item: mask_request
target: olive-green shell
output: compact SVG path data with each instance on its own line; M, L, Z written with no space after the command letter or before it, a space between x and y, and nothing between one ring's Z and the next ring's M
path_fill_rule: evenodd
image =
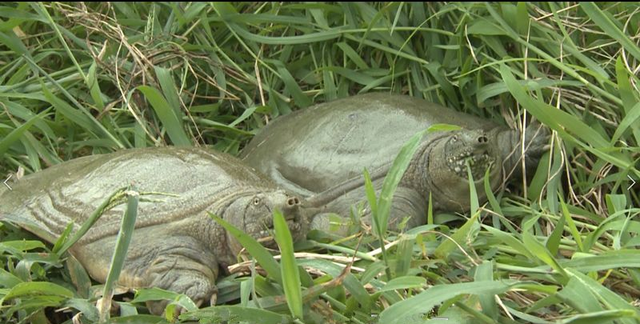
M206 210L215 210L216 206L221 206L239 194L268 189L275 189L272 182L234 157L206 149L193 148L167 147L123 150L113 153L83 157L63 163L25 177L10 185L13 190L0 189L0 214L29 215L41 226L49 230L46 240L53 241L69 223L82 224L112 192L133 183L139 191L169 193L177 196L154 196L155 202L139 202L136 228L166 223L197 215L206 217ZM83 238L85 243L117 233L124 206L120 205L106 212Z
M463 113L414 97L384 93L370 93L345 98L313 106L279 118L262 129L243 150L241 157L247 164L261 171L276 181L282 187L295 193L308 196L328 189L348 179L361 176L365 167L370 171L388 164L393 161L402 146L410 137L434 124L445 124L458 125L465 129L475 129L490 130L499 126L488 120ZM424 140L429 141L429 134Z

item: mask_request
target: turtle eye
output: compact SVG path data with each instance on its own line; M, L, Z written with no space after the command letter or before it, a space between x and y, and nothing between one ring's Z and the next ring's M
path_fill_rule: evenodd
M256 206L260 204L261 203L261 199L257 197L254 197L252 201L253 205Z
M457 142L458 138L457 135L453 135L451 139L452 142Z

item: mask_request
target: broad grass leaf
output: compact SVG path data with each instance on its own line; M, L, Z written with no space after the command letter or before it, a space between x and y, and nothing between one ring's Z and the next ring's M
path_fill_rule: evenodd
M65 265L68 270L71 281L74 285L76 287L76 291L79 296L83 298L90 298L92 282L87 272L80 262L72 255L68 254L66 258Z
M584 251L590 251L591 249L596 243L601 236L608 230L612 229L612 224L619 220L623 218L627 211L623 210L622 211L610 214L607 218L599 223L596 229L591 231L586 237L584 241Z
M563 236L566 219L565 217L560 217L547 241L545 245L548 250L549 250L550 254L554 256L558 255L560 247L561 240Z
M623 55L619 55L616 60L616 64L615 68L619 94L622 100L625 111L628 115L630 109L637 104L640 99L638 93L634 91L631 85L631 79L632 75L627 69L624 63Z
M603 310L603 308L599 303L597 298L593 295L593 291L588 288L584 283L574 278L570 278L568 282L564 286L556 295L556 296L581 313L598 312Z
M527 232L523 232L522 235L524 244L530 252L532 254L537 258L548 265L564 277L566 277L565 269L561 266L548 249L543 245L531 234Z
M388 282L385 286L378 290L379 292L399 290L400 289L407 289L418 288L422 287L426 285L426 279L422 277L410 276L401 276L393 279Z
M181 122L174 110L158 90L149 86L143 85L136 88L144 94L146 99L148 100L161 121L174 145L179 146L192 146L191 141L184 130Z
M340 50L349 58L350 62L353 62L359 69L364 70L368 69L369 67L368 65L354 49L346 42L340 42L334 45L341 49Z
M273 60L267 61L274 65L280 75L281 80L285 84L285 88L288 92L293 98L295 103L297 107L304 108L310 106L312 103L310 99L304 93L300 87L299 82L297 82L289 71L281 61Z
M25 123L12 130L10 133L0 140L0 157L3 157L6 151L10 148L12 144L19 140L23 138L25 132L28 132L29 128L37 122L41 120L41 118L49 113L49 108L41 113L31 118Z
M155 324L170 323L165 321L162 317L154 315L144 314L138 314L134 315L110 318L109 322L111 324Z
M209 214L210 217L226 229L257 261L267 273L269 277L280 284L282 284L281 269L279 264L275 260L272 255L268 252L264 246L263 246L253 238L218 216L217 215Z
M479 212L480 205L476 188L475 184L475 180L473 177L469 160L465 160L465 165L467 170L469 190L470 209L469 212L472 216ZM485 175L486 177L490 169L485 170Z
M256 111L257 107L252 107L245 109L243 113L236 119L231 123L228 126L231 128L235 127L237 125L251 116Z
M598 271L622 268L640 268L640 250L624 249L626 250L609 251L596 255L577 258L574 258L570 260L565 260L560 263L563 268L571 268L583 272Z
M479 300L482 307L483 314L484 314L494 320L497 320L499 314L498 307L496 303L494 294L478 294ZM487 281L494 281L494 267L492 262L488 261L484 261L484 262L477 266L475 270L474 281L478 282Z
M0 286L8 288L12 288L18 284L24 282L24 281L17 276L8 271L4 269L0 269Z
M74 296L73 292L59 285L48 282L21 282L11 288L7 294L2 298L1 303L16 298L22 298L30 296L41 296L62 297L62 299L72 298Z
M437 123L432 125L429 127L429 132L442 131L454 131L463 129L459 126L457 125L445 124L441 124Z
M139 195L135 188L131 187L124 193L127 197L127 204L122 217L120 227L115 242L114 252L111 259L107 277L104 286L102 298L102 304L100 308L100 316L101 322L106 321L109 317L111 302L116 283L119 278L123 268L131 240L133 236L138 210Z
M369 263L360 277L360 281L363 286L370 282L382 272L385 271L386 266L384 262L378 261L377 262ZM390 281L392 281L398 278L395 278ZM416 277L414 278L418 278L420 277Z
M34 113L25 106L14 101L0 99L0 105L4 106L12 116L19 118L25 121L28 121L35 116L40 115L44 112L51 110L46 110L37 114ZM55 138L55 135L51 127L47 124L45 120L40 119L40 120L35 121L35 126L46 136L50 139Z
M575 315L563 320L558 322L558 324L590 324L609 323L613 323L614 320L623 323L627 323L623 320L632 321L628 323L637 323L637 321L633 318L637 318L637 314L630 310L605 310L607 311L594 312L585 314Z
M563 197L559 196L562 214L562 218L563 217L567 225L572 236L578 247L579 251L586 252L580 233L570 213L566 203L565 203Z
M387 230L389 215L391 209L393 196L402 178L421 142L421 140L429 129L419 132L414 135L403 145L386 175L384 180L378 201L378 213L373 215L373 226L378 237L383 237Z
M9 251L14 254L22 253L20 252L25 251L29 251L35 249L44 249L45 245L41 242L36 240L18 240L14 241L10 241L0 242L0 251L4 252L5 251Z
M92 133L94 137L98 137L94 134L100 132L94 123L98 121L93 120L80 110L74 108L66 102L56 97L47 87L43 85L42 90L49 103L54 106L57 112L59 112L66 117L73 123L76 124L86 131Z
M436 249L434 253L437 257L443 259L447 259L453 250L458 249L459 245L465 246L467 241L469 240L469 236L477 232L480 227L479 221L478 220L480 213L475 213L466 221L464 225L459 228L451 237L453 242L449 239L444 239L440 245Z
M74 227L74 223L70 222L65 228L64 230L59 236L55 242L54 247L53 245L52 251L60 251L64 243L68 240L71 233Z
M395 267L395 272L394 276L399 277L407 275L411 267L412 254L416 239L416 235L412 235L402 234L399 239L395 256L396 260Z
M331 66L323 69L339 75L347 79L355 82L362 85L366 86L376 82L376 78L362 71L358 71L351 69L341 67Z
M293 319L291 317L262 309L237 306L221 306L210 307L197 310L180 315L180 320L198 320L210 323L222 322L239 323L283 324L293 323Z
M325 69L327 68L321 68L322 76L322 82L324 89L323 93L326 102L335 100L339 98L338 91L336 83L338 78L332 71ZM323 56L323 60L326 60L325 65L328 67L333 67L331 62L332 57L328 58L328 59Z
M278 210L274 210L274 219L275 239L280 249L281 257L281 270L282 282L288 306L293 316L300 319L304 318L303 310L303 306L301 290L301 283L293 247L293 240L285 219L283 215Z
M91 65L88 71L87 78L87 85L90 90L90 94L96 106L99 110L103 110L105 108L105 104L103 98L104 95L101 92L96 73L97 64L94 60Z
M605 32L605 34L611 37L622 45L636 60L640 60L640 49L632 39L615 25L613 21L593 2L581 2L580 6L600 29Z
M432 61L424 66L431 75L431 76L437 83L444 93L445 97L448 99L448 103L454 107L458 109L460 108L460 101L453 86L444 76L442 72L443 69L440 63Z
M471 23L467 29L467 33L471 35L481 35L498 36L505 35L505 31L501 28L489 20L480 18L475 20Z
M193 119L197 124L206 126L223 131L239 135L248 136L253 136L254 134L250 132L234 127L229 124L229 125L218 122L204 118L197 117L193 117ZM190 120L189 117L184 116L183 121Z
M451 284L446 284L434 286L417 295L392 305L384 310L379 317L380 323L393 324L405 323L412 320L417 315L424 314L428 314L433 307L451 298L464 294L499 294L508 291L512 286L510 281L506 282L502 281L484 281L482 282L475 282Z
M149 301L164 300L175 300L180 294L176 292L162 289L155 287L150 288L145 288L137 290L134 298L130 303L141 303Z
M170 70L161 67L155 66L154 69L157 78L160 84L162 91L162 93L167 102L173 110L178 119L182 119L181 103Z
M344 287L349 291L365 310L369 310L372 305L372 301L367 291L357 278L352 273L347 273L343 282ZM314 259L302 259L298 261L298 265L311 267L327 273L336 279L341 273L343 268L333 263L326 260Z
M251 33L243 29L239 28L235 30L241 38L257 43L271 45L288 45L305 44L330 40L338 38L344 33L339 29L334 29L296 36L286 36L278 37L264 36Z
M512 74L506 66L502 65L500 68L500 72L504 81L512 94L519 103L528 111L544 124L560 134L567 140L577 143L587 150L601 158L622 168L626 169L630 169L631 165L627 156L613 152L609 141L596 131L574 116L532 98L518 84ZM566 129L575 135L570 135L564 130ZM580 141L576 138L579 134ZM639 170L636 175L640 175Z
M0 42L6 46L14 52L21 55L27 56L31 56L30 52L22 42L12 30L0 32Z
M640 143L640 128L638 127L640 119L640 102L638 102L628 110L625 116L619 124L610 142L612 147L619 140L627 129L631 128L633 132L635 138L638 143Z
M66 300L62 306L66 308L72 308L77 310L81 313L83 317L92 322L97 322L99 318L98 310L93 302L90 302L88 299L72 298L67 300Z
M17 26L18 26L25 21L39 21L44 22L40 17L34 14L28 12L24 10L28 7L28 3L24 2L20 2L16 8L8 6L0 6L0 15L4 18L9 18L5 20L7 21L0 22L0 31L10 31Z
M625 310L633 313L636 319L626 318L622 318L618 319L619 322L625 324L638 324L637 318L640 318L640 310L636 307L633 306L619 295L613 292L594 279L576 270L567 267L567 274L571 277L581 282L581 284L590 289L593 293L605 307L607 309L617 311Z
M63 236L57 239L62 243L56 241L52 252L57 254L61 256L72 246L86 234L89 230L98 220L103 214L111 203L113 203L115 198L123 194L127 187L123 187L115 191L100 204L80 227L70 238Z

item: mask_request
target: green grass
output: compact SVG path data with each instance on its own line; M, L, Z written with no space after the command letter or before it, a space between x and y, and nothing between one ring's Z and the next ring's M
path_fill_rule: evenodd
M288 247L281 263L258 248L246 248L258 261L241 263L234 274L218 283L220 306L187 313L178 321L198 320L209 323L224 320L267 323L320 323L330 319L338 323L439 323L429 317L449 317L448 323L640 323L640 222L640 183L629 191L630 177L640 182L640 92L638 88L640 20L636 3L518 3L299 3L83 3L4 3L0 5L0 175L5 177L23 168L27 175L73 158L126 148L165 145L204 145L235 155L259 128L277 117L316 103L370 91L404 93L516 127L535 119L553 130L550 152L542 160L532 180L519 182L492 197L472 215L435 214L427 225L400 234L364 235L333 242L324 236L296 245L296 252L307 252L312 257L293 260ZM56 252L29 234L4 224L0 229L0 323L70 323L75 315L84 323L98 321L97 296L105 287L92 281L74 258ZM194 308L184 296L150 289L139 291L134 300L116 296L119 312L112 314L111 322L157 323L162 318L144 314L146 299L170 299L185 309ZM277 241L287 247L289 239L281 231Z

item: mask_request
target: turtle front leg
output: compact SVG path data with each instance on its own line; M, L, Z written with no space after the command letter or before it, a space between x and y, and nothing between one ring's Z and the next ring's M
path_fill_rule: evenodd
M170 234L153 227L151 228L137 229L129 247L122 271L117 283L121 287L132 289L157 287L163 289L187 295L199 306L209 300L215 301L217 290L215 284L219 271L218 260L212 250L205 247L201 242L190 236ZM72 252L84 266L91 276L99 282L106 282L115 244L115 237L108 237L88 244L78 244L72 248ZM147 303L151 313L161 315L169 301Z
M408 187L398 186L393 196L392 203L389 214L388 225L388 230L396 231L405 230L426 224L427 218L427 214L426 214L428 202L423 195L416 190ZM404 227L400 230L399 226L404 223Z
M154 287L185 294L199 306L208 301L214 305L216 300L217 290L215 283L219 270L217 260L214 254L193 238L189 237L177 236L179 237L171 237L161 244L166 248L158 247L157 257L149 264L144 275L147 287ZM147 303L151 314L162 314L169 301Z

